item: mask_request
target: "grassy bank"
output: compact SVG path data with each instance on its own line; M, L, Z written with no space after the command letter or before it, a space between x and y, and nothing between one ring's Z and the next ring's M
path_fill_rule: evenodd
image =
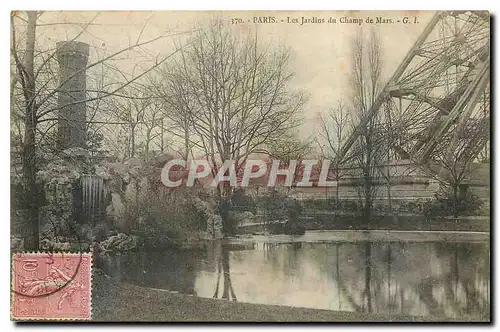
M92 296L93 310L93 320L97 321L118 322L124 321L161 322L338 322L409 321L420 322L429 321L429 318L405 316L391 316L332 311L269 305L261 305L195 297L121 283L119 284L111 280L97 269L93 279L93 292ZM431 319L436 322L440 319Z

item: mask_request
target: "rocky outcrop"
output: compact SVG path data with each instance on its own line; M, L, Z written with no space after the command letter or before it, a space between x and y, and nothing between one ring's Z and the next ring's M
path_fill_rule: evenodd
M100 243L99 245L102 251L113 252L119 252L130 251L134 250L138 248L139 242L136 236L132 235L128 235L121 233L112 236L105 240Z

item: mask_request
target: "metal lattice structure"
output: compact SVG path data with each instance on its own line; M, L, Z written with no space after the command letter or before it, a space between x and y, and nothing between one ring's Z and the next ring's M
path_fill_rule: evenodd
M385 114L385 122L389 121L396 138L391 144L391 148L400 158L409 159L419 165L428 165L440 158L455 158L460 161L469 162L476 159L480 152L489 150L490 130L490 20L488 12L460 11L446 11L435 14L394 73L365 116L360 121L341 151L340 158L346 157L364 128L374 116Z

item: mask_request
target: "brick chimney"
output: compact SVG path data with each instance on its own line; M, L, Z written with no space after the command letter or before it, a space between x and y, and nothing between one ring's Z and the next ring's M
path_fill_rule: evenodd
M77 147L85 148L86 128L86 105L84 101L86 98L86 69L89 53L89 45L81 42L71 41L57 43L57 57L59 64L60 90L58 93L58 105L63 107L59 109L58 124L58 145L61 150Z

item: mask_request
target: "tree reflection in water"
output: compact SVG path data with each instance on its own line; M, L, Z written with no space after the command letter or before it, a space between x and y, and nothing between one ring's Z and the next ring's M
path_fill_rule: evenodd
M230 272L229 247L227 244L221 244L216 246L216 250L220 251L218 256L217 254L217 280L213 298L219 298L220 293L219 289L220 285L221 276L223 276L223 289L222 294L220 298L225 299L232 301L237 301L237 299L232 286Z
M375 241L353 242L303 242L287 240L290 242L264 241L253 245L239 243L223 244L214 244L213 249L202 253L186 252L133 253L105 258L104 264L106 272L122 281L135 283L142 286L172 290L195 295L244 302L284 305L334 310L355 311L362 313L393 314L480 319L488 319L490 306L489 281L489 243L386 242Z
M455 317L488 318L490 305L489 296L489 260L483 258L489 255L488 245L465 243L429 243L424 246L429 250L402 250L412 248L411 244L365 242L359 248L359 265L354 263L358 272L342 269L342 257L349 256L340 249L349 250L349 244L343 245L337 243L335 253L336 257L335 276L338 292L339 309L344 298L354 311L370 313L393 313L398 311L402 314L425 314L438 317ZM399 257L400 266L394 271L395 252ZM411 265L418 260L420 261L421 267ZM429 253L434 253L435 259Z
M365 288L364 292L363 297L366 301L366 306L365 308L365 303L363 303L363 307L368 313L372 313L371 288L371 243L367 241L364 245L365 267Z
M176 291L185 294L197 295L195 289L195 282L198 271L199 262L201 258L199 253L170 250L162 252L140 252L118 255L109 255L104 257L104 272L118 281L129 282L147 287L163 289L171 291Z

